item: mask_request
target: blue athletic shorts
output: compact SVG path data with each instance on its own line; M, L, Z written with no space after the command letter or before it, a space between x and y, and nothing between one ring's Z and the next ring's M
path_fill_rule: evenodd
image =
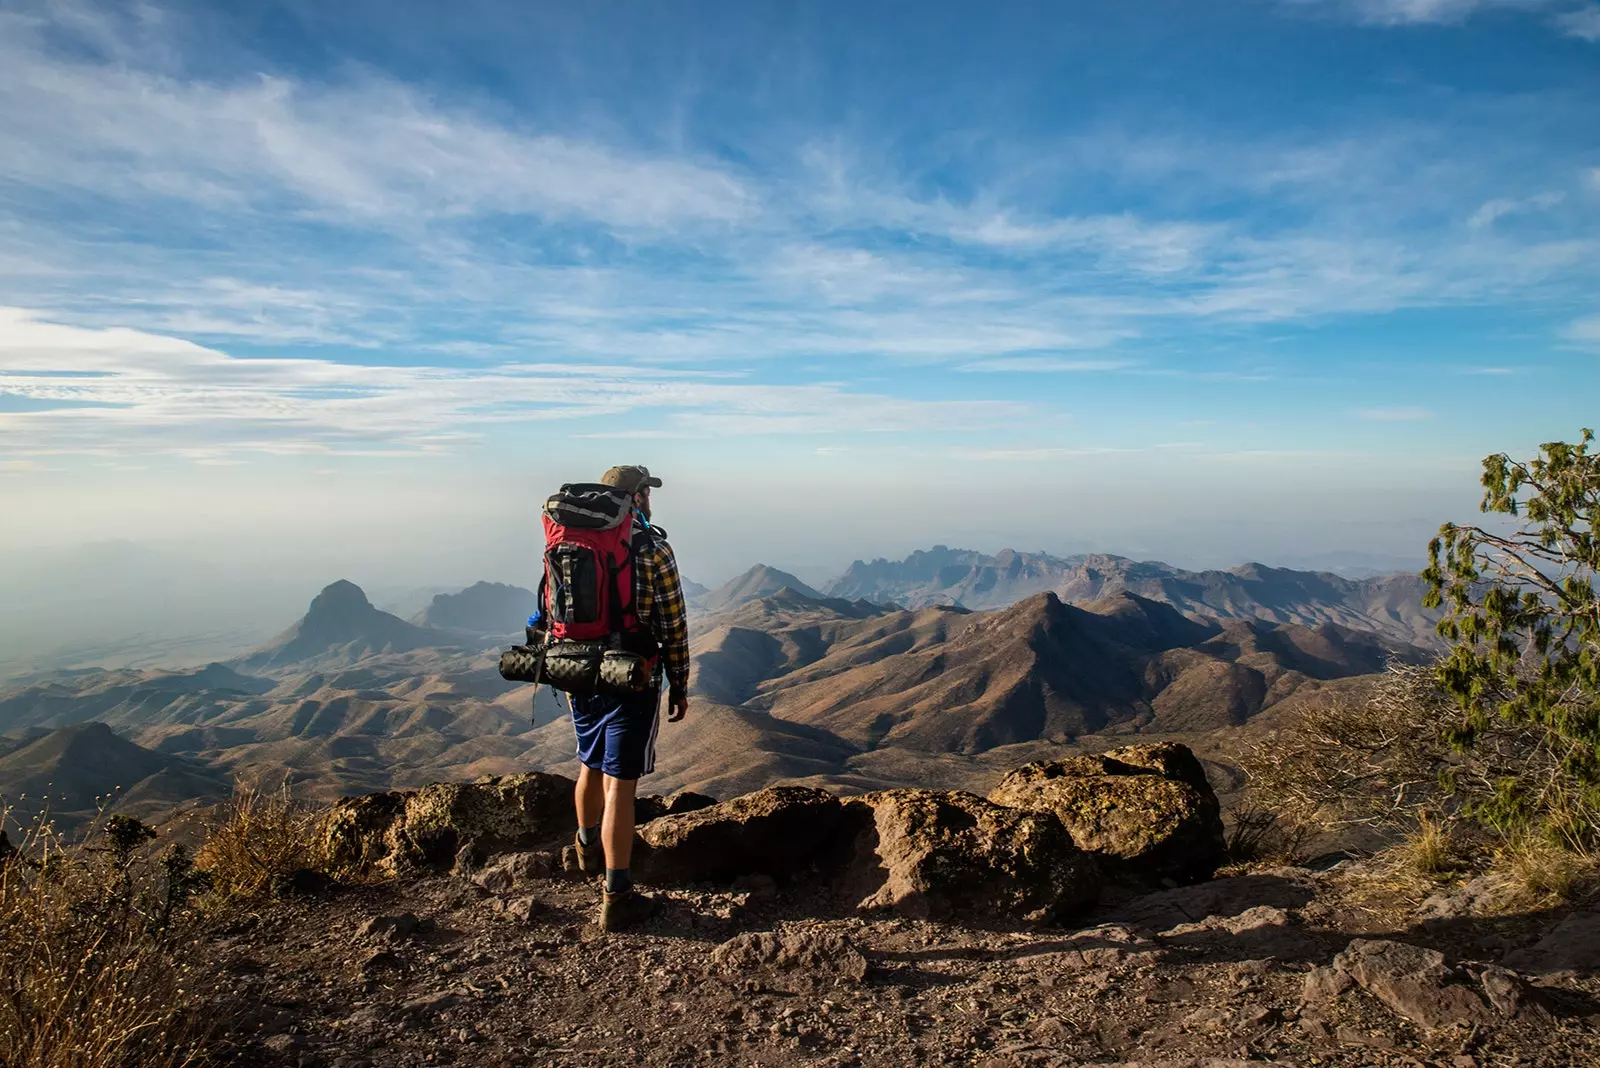
M655 742L659 722L658 691L653 688L640 695L624 697L606 694L569 697L577 740L577 754L582 764L616 779L635 780L654 770Z

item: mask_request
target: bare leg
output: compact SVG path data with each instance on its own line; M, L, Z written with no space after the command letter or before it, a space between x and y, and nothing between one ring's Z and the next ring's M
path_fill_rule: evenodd
M606 778L598 771L581 764L575 791L575 800L577 821L579 828L590 828L601 824L604 805L603 789Z
M635 824L634 804L637 780L623 780L605 776L604 781L604 814L602 837L607 869L625 869L630 866Z

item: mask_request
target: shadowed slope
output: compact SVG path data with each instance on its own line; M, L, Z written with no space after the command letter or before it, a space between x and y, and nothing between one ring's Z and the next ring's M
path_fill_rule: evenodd
M110 798L113 811L136 815L165 810L183 801L220 799L231 789L226 775L170 755L150 751L120 737L103 723L85 723L56 730L0 757L0 796L19 808L15 817L28 818L46 805L59 830L69 831L94 815L101 803Z

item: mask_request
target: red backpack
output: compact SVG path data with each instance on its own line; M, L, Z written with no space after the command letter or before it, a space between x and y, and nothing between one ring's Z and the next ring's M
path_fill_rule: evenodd
M633 500L629 492L605 484L566 484L544 504L545 572L539 590L539 606L550 638L556 641L590 641L631 635L639 630L634 591Z

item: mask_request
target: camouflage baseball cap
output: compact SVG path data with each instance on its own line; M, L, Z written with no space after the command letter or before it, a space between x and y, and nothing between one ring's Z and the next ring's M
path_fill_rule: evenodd
M610 468L601 479L602 484L624 489L631 493L637 493L646 488L660 487L663 483L660 478L652 476L647 467L640 465L623 465Z

